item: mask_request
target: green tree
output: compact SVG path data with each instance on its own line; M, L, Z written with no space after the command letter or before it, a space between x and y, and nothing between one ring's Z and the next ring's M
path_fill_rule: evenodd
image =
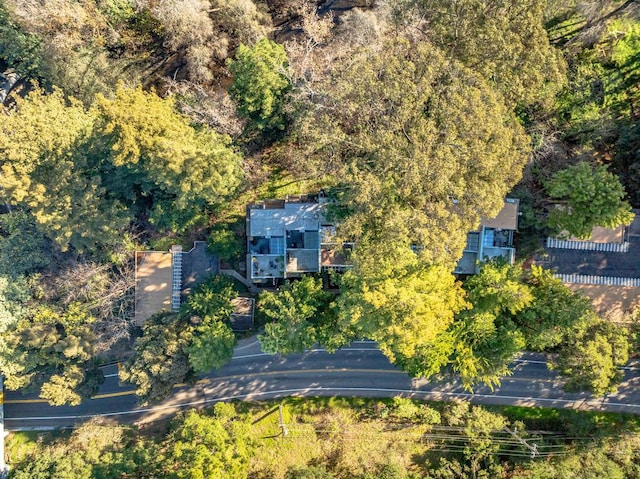
M5 202L28 209L40 230L63 250L73 247L80 252L94 253L121 241L123 231L134 217L146 217L159 229L184 231L199 223L206 223L212 210L221 205L240 183L240 156L232 148L228 137L218 135L207 127L193 127L186 118L178 113L171 98L164 99L142 90L118 87L113 100L98 96L94 108L87 111L76 99L65 98L59 89L48 95L38 88L25 99L18 99L17 111L2 110L0 126L0 194Z
M479 406L472 406L467 402L456 402L446 408L442 421L447 425L459 428L459 432L453 434L454 439L457 434L465 436L465 444L460 454L464 460L464 477L499 477L502 470L499 458L500 445L496 439L504 433L504 428L509 426L509 422L505 416L491 412ZM521 434L525 433L521 424L518 428ZM483 472L482 476L477 473Z
M195 328L193 339L186 349L191 367L195 372L200 373L207 372L214 368L219 369L229 361L233 355L233 349L236 343L236 339L235 335L229 326L223 322L209 317L205 317L202 324Z
M131 442L125 442L121 450L112 452L104 455L104 459L94 465L94 477L97 479L109 479L114 477L151 478L161 478L167 476L163 466L164 455L159 446L155 442L139 438Z
M230 225L222 224L224 225L218 225L210 232L208 240L208 249L215 254L217 254L221 260L232 266L243 257L245 236L236 233L230 229Z
M451 370L459 376L465 388L470 389L477 383L483 383L492 388L500 384L500 378L511 373L510 366L516 354L523 350L525 343L524 335L512 321L512 316L531 305L533 298L530 287L524 282L524 273L520 265L512 266L501 260L493 260L482 264L479 274L468 279L463 286L467 294L467 299L472 305L472 309L462 311L456 316L456 320L450 329L452 334L454 349L451 359Z
M511 265L501 262L490 261L482 265L480 273L465 282L464 287L467 292L467 299L472 305L472 309L460 311L450 329L453 351L450 358L450 369L460 376L464 386L470 389L474 384L481 382L491 387L499 384L500 377L511 373L509 366L516 354L526 348L538 351L559 351L567 361L579 361L580 350L586 348L587 335L576 335L576 331L582 331L593 321L600 321L594 311L589 299L569 289L549 271L535 265L528 271L523 270L522 265Z
M537 351L551 350L561 345L587 322L595 316L591 302L588 298L568 288L559 279L554 277L552 272L541 267L533 265L527 274L525 279L531 290L533 301L528 307L518 312L513 319L519 330L524 334L528 348Z
M167 465L171 472L169 477L189 479L198 479L210 477L223 477L231 479L243 479L247 477L248 469L253 445L250 439L250 427L248 423L223 417L211 417L191 410L180 421L176 429L171 435L168 442Z
M64 251L70 246L80 251L94 251L98 244L114 244L127 223L127 218L120 204L109 199L102 179L92 171L89 162L90 148L88 144L92 136L95 114L86 110L79 102L73 99L65 99L61 91L57 89L47 96L41 89L35 89L24 99L16 98L17 110L0 109L0 191L5 202L28 209L42 232L51 239Z
M593 227L598 226L613 228L623 225L629 225L633 219L634 215L628 202L624 201L625 191L618 178L607 170L603 164L593 167L585 161L557 172L546 186L549 196L561 206L550 211L548 221L550 227L558 232L564 232L582 239L590 238Z
M190 294L184 309L184 314L191 315L191 320L195 325L192 338L186 349L191 367L196 372L207 372L214 368L220 368L231 359L236 342L236 338L229 324L234 308L231 301L237 296L237 292L234 288L231 279L221 276L214 276L198 286L192 294Z
M287 354L295 352L301 352L312 347L317 340L317 329L321 328L328 313L329 303L333 295L322 290L322 281L311 276L306 276L301 279L287 283L276 292L265 291L260 294L257 310L271 321L265 325L265 332L258 337L263 351L272 354Z
M42 53L41 48L41 39L36 35L25 31L19 26L5 2L0 3L0 57L12 68L21 75L34 77L39 74Z
M558 99L554 120L570 142L578 141L588 152L594 154L623 147L621 170L625 172L630 165L623 163L629 154L633 155L634 150L628 151L624 144L617 144L620 130L633 124L640 99L637 89L638 73L640 26L634 17L615 19L606 12L592 23L584 21L583 15L588 12L589 16L596 11L595 5L611 7L612 2L597 2L586 9L580 8L566 13L566 17L558 19L550 34L566 41L567 26L586 27L583 32L570 40L565 52L569 65L569 83ZM630 7L634 2L625 2L623 6ZM617 12L618 17L624 8Z
M408 246L397 243L387 243L371 249L362 243L354 253L354 268L346 272L341 279L341 294L337 300L337 309L341 330L350 332L351 337L367 337L377 341L382 352L393 362L414 376L431 376L438 373L447 364L454 345L448 330L454 320L454 315L469 306L464 299L464 292L447 267L425 264Z
M464 388L472 391L474 385L481 383L492 388L500 385L500 378L512 374L510 366L516 355L524 349L525 345L524 335L510 321L500 318L489 312L476 312L475 308L469 312L465 311L461 313L451 328L451 333L453 344L453 350L450 360L450 368L460 379Z
M285 475L285 479L331 479L335 477L332 473L327 470L325 466L319 465L321 466L296 466L290 467L287 471Z
M237 295L237 291L234 289L232 280L223 276L213 276L196 287L194 291L188 297L185 308L185 313L198 316L214 318L220 320L228 320L230 315L235 310L231 302Z
M100 386L104 381L103 373L93 363L83 368L78 365L73 364L64 367L61 373L52 375L48 381L41 386L40 397L48 400L50 404L58 406L67 404L74 405L78 405L83 399L88 398L96 394Z
M625 365L629 358L630 344L628 332L623 328L607 321L597 319L590 322L583 329L576 331L568 338L567 345L561 349L557 359L557 367L560 373L567 378L565 389L572 391L589 391L598 396L616 391L618 383L622 380L623 374L619 367Z
M96 101L99 114L98 127L101 136L98 144L100 151L108 152L109 163L104 165L103 175L108 183L110 192L138 213L144 212L150 206L150 222L160 229L184 231L206 218L206 212L219 205L234 192L241 180L240 157L230 145L230 138L218 134L206 127L194 128L186 117L176 112L174 100L170 97L161 98L153 92L145 92L141 88L131 89L120 86L116 90L114 100L98 96Z
M251 121L252 126L260 130L282 130L286 126L283 105L285 96L290 87L289 81L285 73L288 66L288 61L285 49L280 45L264 37L252 47L241 44L238 48L235 59L228 62L230 72L233 76L233 82L229 91L237 103L240 114Z
M544 27L546 2L542 0L528 0L516 2L512 0L400 0L392 3L398 21L410 27L418 26L421 32L425 32L428 40L441 49L450 57L460 61L468 67L480 73L488 81L495 85L511 106L528 106L538 102L550 102L565 83L565 64L561 52L551 45Z
M34 219L26 213L19 211L14 211L0 216L0 229L2 233L0 240L0 274L9 276L13 278L36 272L48 266L51 262L50 247L41 232L37 229ZM26 242L25 238L30 238Z
M29 390L41 387L41 397L48 400L52 405L70 404L75 405L95 394L103 380L102 374L92 361L94 336L89 325L94 319L82 310L78 304L72 304L65 310L60 312L48 306L41 306L36 310L8 327L2 336L2 348L0 348L0 369L5 377L5 387L12 390L22 389Z
M534 298L530 288L524 281L524 271L520 265L513 266L501 260L494 260L483 263L479 274L470 278L464 283L464 287L468 294L468 299L473 305L474 310L496 314L508 314L513 315L530 306Z
M294 127L295 139L305 158L300 165L300 174L306 177L313 173L335 184L336 207L333 214L340 223L341 237L360 240L368 234L378 242L402 241L420 245L425 261L454 264L462 253L466 239L465 232L476 228L481 217L492 217L501 209L506 194L520 178L529 148L526 135L499 95L478 75L457 62L447 59L441 51L426 42L412 43L400 38L385 45L382 50L365 49L336 64L327 80L319 85L313 103L306 106Z
M119 371L119 377L121 381L137 385L136 393L144 403L158 401L168 396L176 383L193 381L196 377L191 367L187 351L193 334L193 327L175 314L160 313L147 319L142 328L143 335L137 339L135 345L135 355L122 366Z
M5 276L0 276L0 334L7 330L7 328L12 327L16 322L24 317L27 312L27 307L28 303L31 299L31 292L27 281L22 277L13 278ZM4 343L0 340L0 347Z
M68 435L56 438L51 442L38 440L33 450L21 461L12 463L11 477L35 479L55 479L60 478L75 479L79 478L106 479L116 477L165 477L160 467L162 457L156 444L143 438L135 438L129 428L108 423L101 419L97 419L81 424Z
M228 278L213 276L195 289L179 314L161 313L147 320L143 326L143 335L136 340L134 357L120 369L120 379L137 385L137 393L143 402L151 402L158 401L169 395L176 383L189 382L195 379L197 373L207 372L214 368L220 368L231 359L236 342L236 338L229 324L230 316L234 309L231 300L237 296L232 283Z

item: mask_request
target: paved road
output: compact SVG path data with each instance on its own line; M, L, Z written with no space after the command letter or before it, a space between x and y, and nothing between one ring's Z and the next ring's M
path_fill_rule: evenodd
M528 354L514 363L514 375L503 379L501 387L494 391L480 387L472 394L464 390L455 382L412 381L406 374L393 367L372 342L355 342L351 346L333 354L320 350L284 357L271 356L261 353L254 339L242 341L230 363L217 373L208 375L195 385L178 387L172 396L160 404L145 408L138 407L131 386L119 386L115 366L105 367L106 380L98 396L75 407L53 407L34 397L26 397L14 392L5 393L5 427L9 430L38 428L67 427L96 415L110 417L121 422L148 422L165 418L184 408L201 407L219 401L235 399L256 400L295 396L347 396L380 397L401 396L444 401L460 398L477 403L572 408L640 413L640 368L630 367L625 370L625 380L618 394L602 399L595 399L585 394L567 394L562 391L562 385L554 373L547 370L543 356Z

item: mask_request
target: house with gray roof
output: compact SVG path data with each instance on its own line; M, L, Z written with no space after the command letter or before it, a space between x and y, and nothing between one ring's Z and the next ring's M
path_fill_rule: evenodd
M518 230L519 200L514 198L505 198L502 210L493 218L482 218L478 230L467 233L467 243L462 257L455 268L454 273L464 275L477 274L480 262L499 257L504 258L509 264L513 264L515 260L515 249L513 245L514 233Z
M322 192L320 194L291 197L281 200L265 200L247 207L246 227L247 235L247 279L256 284L273 284L279 279L300 277L307 273L317 273L330 269L341 271L350 267L346 257L353 244L336 242L336 227L325 218L327 199Z
M306 197L288 198L284 200L266 200L256 204L249 205L247 209L247 276L253 283L266 283L283 278L298 277L305 273L318 273L321 269L321 237L324 223L323 210L325 203L321 197Z

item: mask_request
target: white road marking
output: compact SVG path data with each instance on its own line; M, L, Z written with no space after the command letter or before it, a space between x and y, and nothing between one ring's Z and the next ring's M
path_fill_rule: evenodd
M454 392L445 392L382 388L312 387L249 393L201 400L172 405L160 406L117 412L88 415L48 416L16 418L5 418L5 421L28 421L70 419L86 419L96 417L105 417L137 414L172 409L179 409L211 403L250 398L254 400L282 394L290 395L296 393L343 391L352 392L373 392L417 395L424 398L433 397L463 398L471 400L476 399L504 399L522 402L528 402L532 401L570 405L575 404L598 406L619 406L631 408L640 408L639 404L632 404L609 402L595 399L591 400L587 399L561 399L530 397L507 396L492 394L481 394Z
M254 340L247 344L242 346L238 346L233 349L238 350L246 349L250 347L253 347L254 345L259 343L257 339L254 339Z

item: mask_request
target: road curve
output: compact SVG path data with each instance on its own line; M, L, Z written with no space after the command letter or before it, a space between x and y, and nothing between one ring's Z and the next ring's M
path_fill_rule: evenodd
M294 396L342 396L385 397L402 396L429 400L446 401L457 399L468 400L475 403L548 407L635 413L640 415L640 370L631 366L625 369L625 379L618 393L604 398L594 398L586 394L570 394L562 392L562 382L548 369L543 355L526 354L513 363L513 376L503 378L501 386L493 391L485 387L479 388L472 393L463 389L456 381L440 381L414 380L390 364L372 341L356 342L332 355L321 349L284 357L267 355L261 352L255 339L244 340L236 349L233 360L218 372L208 374L194 385L183 385L176 387L173 395L161 403L146 407L139 407L131 386L118 384L116 366L105 367L106 380L97 396L74 407L53 407L34 396L27 397L15 392L5 392L5 426L7 430L43 429L72 426L95 416L109 417L119 422L140 423L164 419L183 409L206 406L216 402L235 399L248 400L260 400Z

